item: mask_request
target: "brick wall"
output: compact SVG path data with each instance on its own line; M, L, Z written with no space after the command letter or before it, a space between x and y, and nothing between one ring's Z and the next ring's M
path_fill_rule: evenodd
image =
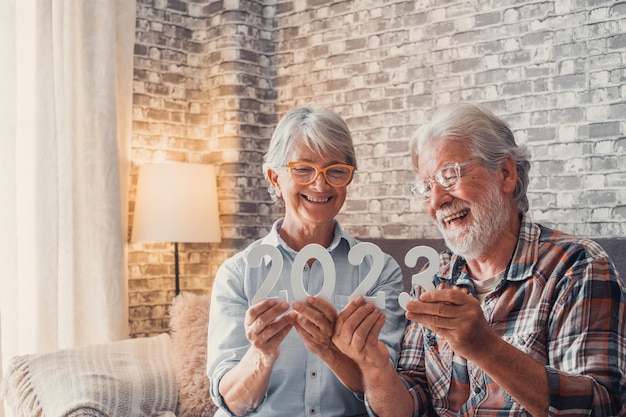
M268 202L266 188L259 169L267 139L276 123L273 57L270 20L263 18L264 7L258 2L232 2L138 0L135 56L134 111L131 202L135 200L137 169L141 163L155 161L172 161L215 164L217 168L222 243L179 244L181 291L209 292L214 274L224 259L267 231L275 216L273 205ZM167 330L169 321L167 309L174 295L174 256L172 243L153 243L131 242L129 252L130 327L132 336L149 335Z
M340 219L348 231L362 237L436 237L437 233L424 214L424 207L407 192L413 176L407 155L407 140L437 105L462 100L485 103L510 123L519 141L528 145L533 159L530 190L531 216L544 224L589 237L626 236L626 129L623 115L626 111L626 3L598 0L503 0L488 2L441 0L405 1L354 0L350 1L138 0L134 93L133 184L139 163L164 160L213 163L218 167L218 186L223 241L219 244L181 244L181 289L209 293L214 272L225 258L265 232L281 211L270 203L259 165L277 118L294 105L309 102L334 109L346 119L355 137L359 169ZM129 256L131 333L137 336L167 331L167 307L173 295L173 249L170 243L131 243Z

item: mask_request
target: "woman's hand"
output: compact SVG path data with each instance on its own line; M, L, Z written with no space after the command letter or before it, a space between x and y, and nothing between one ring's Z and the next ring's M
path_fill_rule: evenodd
M295 328L302 339L307 349L318 356L322 358L327 354L332 346L332 337L334 333L335 325L335 321L337 317L337 312L332 304L320 298L313 296L308 296L305 302L294 302L293 307L297 314L297 318L295 322Z
M245 334L251 345L238 364L224 375L219 386L219 390L227 406L234 415L247 415L258 407L262 402L265 396L274 364L280 353L280 345L292 328L296 316L295 312L284 314L289 308L289 304L285 302L279 303L273 299L266 299L252 306L247 310L244 322Z
M338 315L333 305L321 298L309 296L305 303L297 302L292 305L298 314L295 326L307 349L322 359L345 386L350 390L356 393L363 393L362 375L357 363L340 350L335 344L333 339L336 333Z
M273 299L266 299L250 307L247 312L244 323L246 336L255 350L264 357L271 359L273 361L277 358L280 352L280 345L293 326L296 316L295 312L284 314L289 308L289 303L285 302L279 303Z
M357 297L349 302L340 313L336 321L333 339L334 343L340 351L360 365L361 369L365 367L384 367L389 361L389 353L383 342L379 341L379 335L386 319L384 313L362 297Z

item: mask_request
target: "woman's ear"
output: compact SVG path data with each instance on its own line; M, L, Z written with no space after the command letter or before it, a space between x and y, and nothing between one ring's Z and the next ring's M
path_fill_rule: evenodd
M282 193L279 182L278 177L278 173L271 168L267 168L266 174L269 181L271 185L275 190L276 191L276 195L280 198L282 198Z

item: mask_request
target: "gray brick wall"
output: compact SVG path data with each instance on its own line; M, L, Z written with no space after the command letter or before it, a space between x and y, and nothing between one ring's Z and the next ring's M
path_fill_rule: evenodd
M205 0L138 0L134 93L133 176L140 162L172 160L217 164L223 243L182 245L182 290L209 292L214 272L225 258L265 232L282 210L270 204L260 169L261 158L278 117L294 105L310 102L336 110L349 122L356 143L359 168L340 218L347 230L361 237L437 237L437 232L426 217L423 206L408 193L408 185L414 178L407 155L407 141L417 125L427 120L433 109L441 104L463 100L484 103L510 123L519 141L527 145L533 158L530 189L531 216L537 221L572 233L592 237L626 236L626 121L626 2L595 0L402 1L354 0L349 1ZM167 306L173 295L173 256L170 244L132 243L129 256L131 329L135 337L167 330Z
M216 164L218 171L218 187L222 242L218 244L179 244L181 291L209 292L217 267L231 254L267 231L275 216L259 169L267 138L276 122L273 56L271 34L271 20L263 17L265 8L260 2L157 1L138 0L134 80L134 118L131 162L133 166L131 202L135 199L137 170L141 163L155 161L173 161ZM174 295L174 257L172 243L153 243L131 242L129 252L130 327L132 336L143 336L167 331L169 323L168 307Z

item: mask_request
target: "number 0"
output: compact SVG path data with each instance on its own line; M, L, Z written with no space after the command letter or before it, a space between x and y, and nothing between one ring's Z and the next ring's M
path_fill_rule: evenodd
M314 258L322 264L324 281L321 289L317 296L327 301L331 302L336 280L336 272L334 262L329 252L322 246L318 244L310 244L301 249L294 260L291 275L291 284L294 297L296 301L305 301L306 297L310 295L304 287L303 278L303 271L308 260Z

